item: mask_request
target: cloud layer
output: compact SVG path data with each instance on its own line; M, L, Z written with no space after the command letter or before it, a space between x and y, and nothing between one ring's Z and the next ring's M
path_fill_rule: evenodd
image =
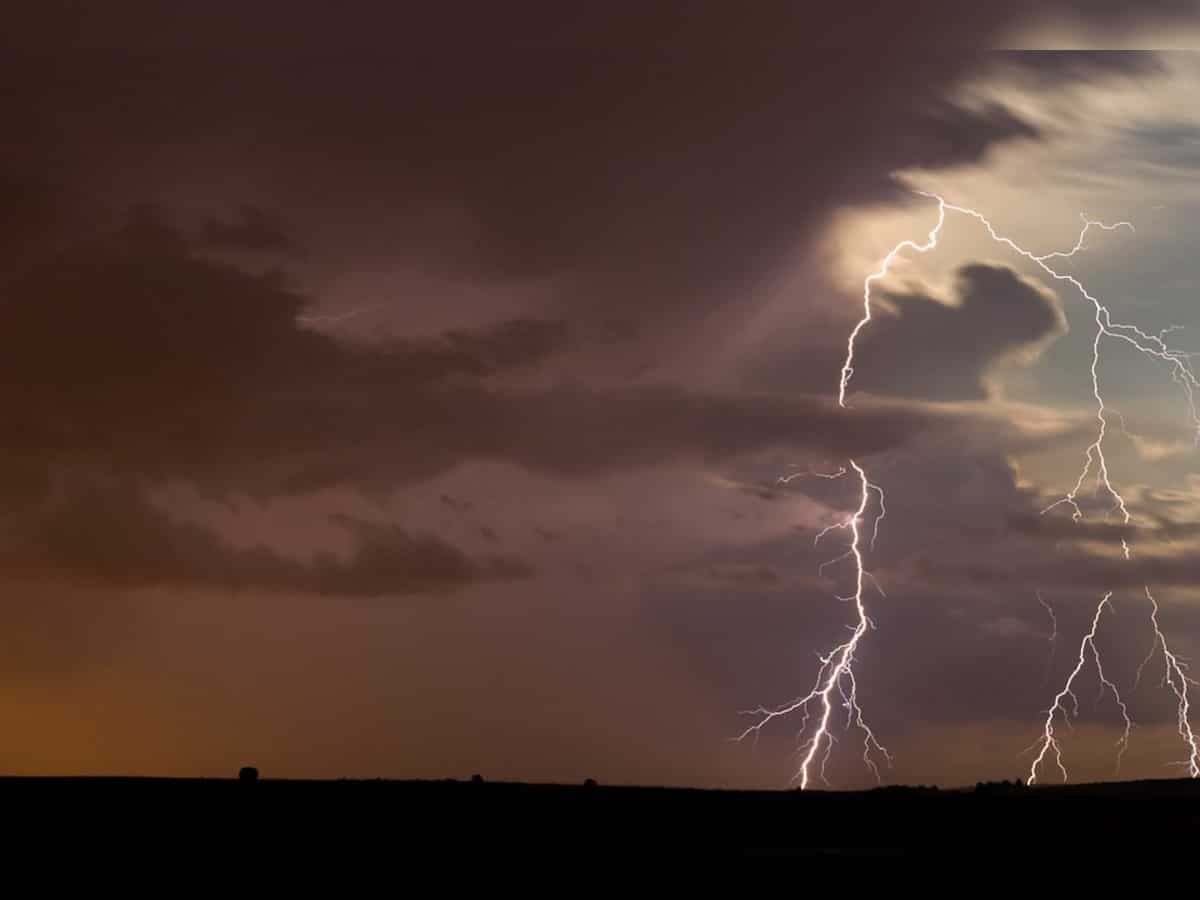
M881 638L864 647L862 692L886 730L923 762L945 729L1011 737L1041 704L1045 636L1032 591L1054 581L1067 629L1100 587L1150 577L1187 595L1192 501L1132 488L1140 542L1167 536L1185 548L1123 567L1113 551L1130 529L1037 515L1058 481L1019 475L1015 460L1077 450L1094 420L1087 405L1009 399L1011 378L1030 380L1075 336L1055 295L1021 271L969 251L954 256L949 283L919 266L890 281L857 350L851 409L836 406L832 388L861 298L835 278L837 224L847 213L904 211L898 171L975 177L1016 153L1057 153L1065 119L1028 100L1031 90L1056 103L1072 91L1147 90L1170 74L1156 55L981 55L978 49L1027 19L1033 3L983 11L937 2L922 15L860 3L820 12L775 2L736 12L695 4L566 11L552 3L400 14L393 3L320 27L315 5L209 4L204 17L120 2L72 16L69 30L30 6L11 23L23 46L3 55L5 144L0 150L0 272L6 351L0 355L0 550L5 590L0 619L11 646L0 705L23 723L0 767L118 771L136 761L209 774L251 747L271 774L445 775L448 764L514 777L775 785L779 770L727 743L739 708L782 698L811 678L812 652L844 632L844 569L815 569L837 546L810 548L813 534L853 508L850 480L818 477L860 458L887 489L890 511L871 563L888 596L871 599ZM1126 133L1161 168L1188 169L1186 121ZM1119 4L1056 4L1054 11L1119 23ZM1195 618L1183 600L1163 605L1174 628Z

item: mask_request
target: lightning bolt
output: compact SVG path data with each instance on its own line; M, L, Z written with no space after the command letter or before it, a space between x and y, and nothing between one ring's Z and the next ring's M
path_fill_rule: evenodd
M1151 335L1136 325L1114 322L1110 310L1073 275L1053 269L1048 260L1070 258L1085 248L1086 235L1091 228L1109 231L1134 227L1131 222L1103 223L1081 215L1083 226L1073 247L1068 250L1037 255L998 232L988 218L974 209L950 204L938 195L918 190L919 195L938 201L938 220L925 245L904 242L895 248L878 271L868 278L864 294L864 315L851 333L839 391L839 404L845 406L845 393L853 368L854 339L870 319L870 283L885 277L891 261L908 246L921 252L935 247L948 210L981 222L991 239L1037 266L1050 279L1070 284L1093 307L1096 330L1092 344L1091 375L1096 409L1097 429L1095 438L1085 451L1083 464L1075 484L1064 496L1042 510L1042 515L1064 504L1070 508L1074 522L1084 517L1076 499L1090 473L1095 470L1097 489L1105 492L1113 503L1108 513L1119 512L1122 524L1128 526L1132 518L1124 498L1111 481L1103 444L1108 430L1108 412L1101 389L1099 373L1102 339L1107 338L1125 342L1141 353L1166 363L1174 381L1183 387L1196 436L1200 442L1200 417L1197 413L1195 391L1199 385L1188 353L1168 347L1164 339L1175 327ZM1030 783L1036 781L1036 772L1048 749L1053 748L1061 771L1066 778L1059 747L1053 736L1053 717L1066 696L1075 697L1070 689L1090 647L1102 688L1111 691L1126 724L1118 744L1117 770L1127 747L1132 723L1126 706L1115 685L1106 677L1094 638L1102 611L1109 602L1110 593L1098 605L1092 628L1081 644L1080 661L1048 712L1042 740L1042 749L1031 768ZM1179 701L1180 733L1189 748L1188 771L1194 777L1200 777L1200 769L1197 765L1196 739L1190 723L1186 676L1168 649L1155 617L1151 617L1157 645L1162 645L1171 677L1166 681ZM1125 560L1131 560L1132 550L1124 536L1120 541Z
M1103 444L1108 431L1108 412L1100 386L1101 341L1106 338L1124 342L1141 353L1165 363L1186 396L1198 445L1200 441L1200 418L1196 405L1196 389L1200 386L1187 353L1171 348L1164 340L1174 327L1152 335L1135 325L1114 322L1110 310L1073 275L1053 268L1048 261L1069 259L1084 250L1089 230L1135 229L1131 222L1103 223L1081 214L1083 226L1071 249L1038 255L998 232L987 217L973 209L948 203L939 195L919 190L914 192L937 203L937 218L925 241L902 240L884 258L877 270L866 277L863 287L863 314L849 334L838 389L838 407L848 408L847 393L853 374L857 338L872 319L872 286L887 277L893 262L906 251L925 253L935 248L949 211L981 222L991 239L1038 267L1050 279L1071 285L1093 307L1096 330L1092 345L1091 373L1097 424L1096 437L1085 450L1083 464L1075 484L1059 499L1042 510L1043 515L1061 506L1069 506L1074 522L1084 518L1077 498L1089 475L1095 470L1097 491L1103 490L1112 502L1108 515L1118 511L1125 526L1133 519L1124 498L1111 481ZM863 605L863 584L868 575L863 564L860 527L873 491L879 492L880 510L874 521L870 544L873 548L879 525L885 514L882 489L870 481L864 469L851 459L861 487L859 508L847 519L819 532L816 542L833 529L849 529L852 537L849 551L821 567L849 558L854 560L856 589L852 599L858 615L851 638L820 659L815 688L791 703L774 709L760 708L749 712L760 717L737 740L756 734L773 719L800 712L802 737L810 720L810 705L819 701L822 711L818 726L800 747L801 761L796 777L807 789L814 760L824 745L820 771L822 780L834 740L829 731L833 691L837 689L848 712L847 726L856 725L864 732L864 761L878 779L880 773L871 753L874 748L890 763L891 758L864 721L857 700L857 682L851 665L861 640L872 624ZM1124 729L1118 742L1117 770L1127 749L1133 723L1116 684L1106 675L1095 639L1104 610L1111 607L1111 591L1097 605L1090 630L1081 641L1078 662L1048 710L1037 755L1031 767L1029 783L1035 783L1038 768L1051 750L1065 781L1068 776L1054 731L1054 720L1059 713L1069 723L1065 701L1070 698L1074 715L1078 716L1078 701L1072 687L1091 654L1103 692L1110 692L1123 717ZM1153 608L1151 620L1156 640L1141 668L1162 648L1166 667L1164 683L1178 699L1179 732L1190 752L1186 764L1191 777L1200 777L1200 749L1189 719L1188 679L1185 666L1169 649L1157 620L1157 604L1146 586ZM1124 558L1129 561L1133 553L1124 535L1120 541ZM1057 636L1057 620L1038 594L1038 599L1051 615L1054 641Z
M863 716L857 697L857 682L852 668L855 654L863 637L873 624L867 614L863 599L865 581L869 576L865 569L862 550L862 525L873 495L883 496L882 489L870 482L864 469L852 458L849 462L859 481L860 491L858 508L845 519L826 528L817 536L816 542L833 530L845 530L850 534L849 551L838 559L853 558L855 571L854 594L846 599L854 603L856 618L849 638L820 659L820 665L814 687L805 695L774 709L762 707L744 712L759 718L735 739L741 741L753 734L756 738L766 725L775 719L797 713L801 715L800 735L804 735L815 704L819 709L818 724L800 747L801 762L794 779L799 781L801 789L808 789L817 755L825 748L818 769L820 779L826 783L825 771L835 740L830 730L836 692L847 715L847 727L856 726L863 733L863 761L879 781L881 777L876 755L891 765L892 755L876 738ZM881 511L874 519L874 532L883 516Z
M871 300L871 288L874 283L886 277L892 264L907 248L920 253L925 253L937 246L937 238L945 222L945 212L949 208L940 197L935 197L938 201L938 217L925 242L920 244L910 240L905 240L896 245L886 256L877 271L867 276L864 282L863 295L863 315L851 332L847 341L847 355L841 371L838 395L839 407L846 408L846 392L854 371L853 365L855 346L858 336L872 319ZM935 196L918 191L923 196L931 197Z
M1166 363L1173 378L1184 390L1196 435L1200 441L1200 418L1197 414L1195 390L1200 385L1192 368L1189 354L1169 347L1163 338L1178 328L1172 327L1153 335L1134 325L1113 322L1109 309L1074 276L1057 271L1046 262L1050 259L1071 257L1084 248L1086 232L1094 227L1111 232L1123 227L1134 230L1132 223L1120 222L1109 225L1082 217L1084 225L1074 246L1067 251L1036 255L998 233L990 221L975 210L952 205L937 197L939 207L964 214L982 223L990 237L1036 265L1053 280L1067 282L1092 305L1097 328L1092 342L1091 377L1096 408L1097 428L1095 439L1086 449L1083 464L1075 484L1063 497L1042 510L1042 515L1062 505L1070 507L1073 521L1079 521L1083 516L1076 497L1090 474L1095 468L1097 489L1103 489L1113 502L1108 514L1119 511L1123 525L1129 526L1131 518L1125 499L1112 483L1103 449L1108 426L1107 409L1100 387L1099 371L1102 339L1106 337L1122 341L1144 354ZM1029 784L1036 782L1037 768L1049 748L1054 748L1057 764L1066 781L1067 773L1062 763L1060 748L1053 735L1053 718L1065 695L1075 699L1070 687L1082 667L1085 645L1091 649L1101 686L1110 690L1122 714L1124 729L1118 741L1117 772L1128 745L1131 727L1127 708L1115 686L1105 675L1094 639L1100 615L1111 593L1098 606L1092 629L1081 644L1080 662L1048 711L1041 741L1041 750L1031 767ZM1157 622L1157 604L1153 603L1151 619L1157 646L1161 645L1166 661L1168 676L1164 682L1175 694L1178 701L1179 731L1190 751L1186 765L1191 777L1200 777L1200 757L1197 753L1197 739L1190 723L1186 674L1170 651ZM1125 560L1131 560L1131 549L1126 538L1122 536L1121 545ZM1148 597L1153 598L1148 586L1144 589Z
M796 479L810 476L828 480L835 480L845 475L847 471L844 467L839 467L836 471L828 473L816 471L810 468L810 470L791 473L777 477L777 483L786 484Z
M1190 707L1188 687L1199 683L1187 675L1187 664L1181 661L1169 648L1165 636L1158 624L1158 603L1147 586L1144 593L1152 605L1150 619L1154 634L1154 640L1150 652L1139 667L1135 684L1140 680L1143 670L1160 647L1164 659L1165 669L1162 684L1174 694L1177 700L1177 725L1178 731L1188 751L1188 758L1180 763L1192 778L1200 777L1200 739L1193 729L1189 719Z
M1054 731L1054 719L1059 712L1069 724L1070 718L1065 702L1069 698L1072 705L1072 715L1078 718L1078 699L1073 690L1074 683L1086 664L1089 651L1102 687L1110 692L1121 713L1124 723L1124 730L1117 742L1118 750L1116 770L1119 774L1122 759L1127 749L1133 725L1127 707L1116 686L1105 674L1100 655L1095 642L1102 614L1106 608L1111 608L1111 591L1105 594L1097 606L1090 629L1081 641L1077 663L1051 705L1044 724L1042 737L1029 749L1038 748L1038 753L1032 763L1027 783L1032 786L1037 781L1037 772L1048 752L1053 751L1056 764L1061 773L1064 783L1068 778L1068 773L1063 762L1061 748Z
M799 780L802 790L809 786L814 760L822 745L826 747L818 772L823 782L834 739L829 730L833 690L837 689L847 712L847 727L857 726L864 735L863 761L879 781L881 776L872 754L873 750L891 765L891 753L879 743L863 716L857 701L857 682L852 667L854 655L863 636L873 625L866 612L863 600L864 581L872 577L865 569L862 556L860 526L873 492L879 497L879 511L872 523L869 547L874 549L880 523L887 514L883 489L869 480L863 468L854 460L849 461L860 481L860 502L857 510L847 519L825 528L815 536L814 545L834 529L848 529L852 536L849 551L818 566L819 575L829 566L851 557L855 564L855 593L848 599L854 602L857 615L851 638L823 656L818 656L820 663L814 687L805 695L777 708L760 707L742 712L759 718L736 738L740 742L752 734L757 738L763 728L774 719L800 713L800 736L804 737L810 718L810 706L819 700L822 710L819 725L800 747L801 762L793 780ZM855 341L872 318L871 290L874 283L886 277L893 262L906 250L924 253L936 246L938 235L945 221L946 204L939 198L938 218L923 244L905 240L896 245L885 257L877 271L867 276L863 289L863 315L848 337L846 359L842 368L838 396L839 407L846 408L846 391L852 376ZM836 478L846 473L844 467L831 474L808 472L781 476L779 482L786 483L807 473L826 478Z

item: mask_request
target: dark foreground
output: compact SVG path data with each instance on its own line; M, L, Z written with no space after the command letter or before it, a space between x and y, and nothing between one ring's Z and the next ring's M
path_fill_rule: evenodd
M293 874L297 865L404 866L406 871L445 871L444 863L473 866L498 860L509 866L584 865L593 870L629 863L684 864L692 873L714 868L785 864L790 860L926 865L951 860L1029 866L1075 847L1093 855L1118 852L1124 862L1182 850L1189 860L1200 845L1200 781L1160 781L968 791L886 789L857 793L752 792L455 782L220 780L0 778L0 799L10 852L25 843L50 844L67 854L74 848L112 851L159 859L179 855L194 859L286 859Z

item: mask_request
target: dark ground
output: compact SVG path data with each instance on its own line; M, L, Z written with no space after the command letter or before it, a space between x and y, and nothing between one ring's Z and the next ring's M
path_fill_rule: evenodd
M895 788L863 792L751 792L470 782L328 781L83 778L0 778L0 804L9 859L21 844L120 852L130 857L269 860L286 858L292 874L314 867L400 865L417 870L445 871L447 862L471 868L501 860L508 866L537 868L549 862L602 870L626 863L683 864L693 873L715 868L772 867L799 860L882 865L888 872L952 860L1006 867L1071 866L1073 853L1119 855L1122 865L1140 857L1162 860L1173 850L1184 851L1189 865L1200 845L1200 781L1170 780L1072 786L953 791Z

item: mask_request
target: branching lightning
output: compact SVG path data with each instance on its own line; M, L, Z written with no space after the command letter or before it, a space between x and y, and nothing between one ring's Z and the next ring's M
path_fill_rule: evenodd
M860 496L858 508L845 519L826 528L818 534L816 541L835 530L845 530L850 534L849 551L838 559L853 559L855 576L853 596L844 599L854 602L856 622L851 628L851 637L820 658L820 665L814 686L807 694L783 706L772 709L762 707L745 712L759 719L739 735L737 740L760 734L762 728L775 719L797 713L801 715L800 735L804 737L814 704L819 708L818 724L805 739L799 750L801 761L795 777L803 790L809 786L814 765L824 783L826 767L835 740L830 730L830 723L835 703L835 691L847 715L847 726L856 726L863 733L863 761L876 777L880 778L877 756L890 765L892 758L890 753L876 738L863 716L857 697L857 682L852 668L855 654L863 637L873 626L863 603L864 584L869 575L865 569L862 550L862 524L874 492L879 496L882 510L882 489L870 482L862 467L853 458L849 463L860 482ZM884 515L882 511L874 518L873 533ZM823 748L820 764L814 762Z
M1068 778L1068 773L1062 759L1061 747L1055 735L1054 720L1059 713L1069 725L1070 717L1078 717L1078 699L1073 690L1074 683L1086 664L1089 654L1094 664L1102 687L1111 693L1123 719L1124 727L1121 737L1117 741L1118 750L1116 770L1119 774L1122 759L1127 749L1133 725L1126 705L1117 687L1105 674L1100 654L1095 642L1102 614L1106 608L1110 608L1112 592L1106 593L1098 604L1090 628L1081 641L1077 663L1048 710L1041 738L1033 745L1039 750L1031 765L1028 784L1036 783L1038 769L1049 752L1054 752L1055 762L1065 782ZM1068 697L1072 708L1069 714L1066 705Z
M890 765L893 757L879 742L864 718L857 699L857 682L853 669L854 654L867 630L873 626L863 603L864 582L870 578L882 595L882 589L865 568L862 553L860 528L873 492L877 495L879 511L872 521L869 548L873 551L881 522L887 513L883 488L871 482L856 460L849 461L860 481L860 502L857 510L847 519L825 528L815 536L814 545L833 530L844 529L851 533L850 549L840 556L822 563L817 570L821 575L828 566L853 558L855 569L855 593L851 596L837 599L853 601L857 615L851 638L820 658L815 686L809 693L785 705L772 709L762 707L745 712L759 719L738 736L739 742L752 734L757 738L763 727L775 719L795 713L800 714L801 761L795 777L803 790L808 787L815 758L822 745L826 748L819 767L819 776L825 782L825 772L835 739L829 730L833 691L837 689L847 713L847 727L857 726L864 735L863 761L879 781L881 775L873 753L882 757ZM922 245L908 239L897 244L881 263L880 268L865 279L863 290L863 316L848 337L846 359L842 368L838 399L839 407L846 408L846 390L853 373L853 356L856 338L871 319L871 288L874 283L886 277L892 263L907 249L923 253L936 246L938 233L944 223L946 205L939 199L938 220ZM805 738L810 715L810 705L819 701L822 711L818 727ZM843 467L833 474L796 473L778 479L785 483L803 474L812 474L826 478L836 478L846 473Z
M806 471L795 472L784 475L778 477L777 482L782 484L786 484L799 478L808 477L815 477L828 480L834 480L840 478L846 474L847 470L843 467L839 467L836 471L830 473L820 472L810 469Z
M885 256L878 269L866 277L863 287L863 314L850 333L838 388L838 406L848 408L847 393L854 370L856 340L872 318L872 286L888 276L892 263L906 251L925 253L935 248L949 211L982 223L990 238L1039 268L1048 278L1071 285L1092 307L1096 326L1090 367L1097 425L1095 439L1087 446L1078 479L1064 495L1041 511L1043 515L1061 506L1069 507L1074 522L1084 518L1077 499L1089 476L1094 473L1097 493L1102 491L1111 502L1108 514L1119 513L1123 526L1129 526L1132 518L1125 499L1112 482L1104 449L1109 414L1100 385L1101 344L1105 338L1120 341L1165 364L1186 397L1196 437L1200 445L1200 417L1196 404L1198 381L1188 353L1169 347L1164 338L1178 328L1174 326L1152 334L1132 324L1114 322L1110 310L1073 275L1050 266L1050 261L1067 260L1084 250L1089 230L1135 230L1131 222L1103 223L1081 214L1083 226L1071 249L1037 255L998 232L988 218L974 209L950 204L937 194L917 190L917 195L937 201L937 218L925 241L902 240ZM835 529L845 529L852 535L848 552L821 565L820 570L845 559L853 559L855 570L855 593L840 599L853 602L858 617L849 639L821 657L815 686L809 693L782 707L749 711L759 719L739 736L738 741L758 732L772 720L795 713L800 714L801 760L796 777L803 789L810 784L815 758L824 750L817 774L823 779L834 741L829 726L836 690L847 713L847 727L856 726L864 733L864 762L878 779L877 754L890 763L891 757L864 720L857 699L857 682L852 665L862 637L873 626L863 603L863 585L870 574L864 568L861 527L873 492L878 494L879 510L873 521L869 546L873 550L880 522L886 514L883 491L854 459L849 462L861 484L859 508L846 519L819 532L816 542ZM1106 674L1096 640L1103 612L1111 607L1111 590L1098 602L1090 628L1081 641L1077 663L1047 711L1042 735L1030 749L1038 748L1029 773L1029 784L1036 782L1039 767L1051 752L1064 780L1069 777L1055 733L1056 717L1068 723L1079 712L1074 683L1091 658L1102 692L1111 694L1125 724L1117 745L1117 771L1128 747L1133 723L1118 687ZM1189 752L1184 765L1191 777L1200 777L1200 739L1191 726L1188 686L1198 684L1186 675L1186 665L1173 654L1157 621L1158 605L1147 586L1144 593L1151 602L1154 642L1137 676L1161 649L1165 666L1163 684L1178 700L1178 731ZM1051 619L1051 655L1057 640L1057 620L1053 609L1037 595ZM807 736L812 704L820 704L819 724ZM1130 561L1133 552L1125 535L1120 541L1124 558ZM833 474L807 473L833 479L845 474L844 467ZM801 473L779 479L785 483Z
M1125 499L1112 483L1103 447L1108 427L1108 411L1101 390L1099 372L1102 340L1107 337L1125 342L1139 352L1166 363L1174 381L1182 386L1197 436L1200 441L1200 420L1196 405L1196 387L1200 387L1188 353L1169 347L1163 338L1176 329L1171 327L1153 335L1137 326L1113 321L1110 310L1074 276L1049 266L1049 259L1067 259L1084 249L1086 236L1092 227L1107 231L1134 227L1129 221L1107 224L1081 216L1084 225L1074 246L1069 250L1037 255L999 233L984 215L972 209L950 204L936 194L917 192L938 202L938 221L926 244L915 248L923 250L933 247L948 210L980 221L991 238L1040 268L1049 278L1070 284L1092 307L1097 328L1092 345L1091 376L1096 409L1097 429L1095 439L1085 450L1084 461L1074 486L1061 498L1042 510L1043 514L1066 504L1076 522L1084 516L1076 500L1090 473L1095 472L1097 489L1105 492L1112 502L1109 513L1119 512L1123 526L1132 520ZM1109 603L1110 593L1098 605L1092 629L1081 644L1080 661L1047 714L1040 751L1031 768L1029 783L1035 782L1038 766L1052 748L1065 780L1067 775L1053 731L1053 716L1068 695L1078 711L1071 687L1090 649L1103 690L1108 688L1121 711L1124 727L1118 746L1117 769L1127 748L1132 725L1128 711L1114 683L1105 676L1094 634L1104 607ZM1195 736L1190 723L1185 674L1176 666L1154 616L1152 621L1158 643L1162 646L1171 678L1166 681L1179 701L1180 733L1189 747L1188 772L1194 777L1200 777L1195 750ZM866 292L868 308L851 338L838 397L843 406L848 376L853 372L854 335L869 319L869 291ZM1120 541L1124 558L1130 560L1133 552L1125 536Z
M948 205L938 196L938 217L925 242L920 245L911 240L903 241L895 246L882 261L880 268L865 279L863 293L863 315L850 333L847 343L847 355L841 371L838 398L839 407L846 408L846 392L854 371L853 365L855 345L858 336L871 320L871 288L874 283L886 277L893 262L907 249L922 253L926 252L937 246L937 237L945 221L945 213ZM922 196L934 196L927 194L922 192Z
M1158 623L1159 604L1147 586L1144 593L1152 605L1150 619L1154 634L1154 642L1148 655L1139 667L1137 675L1138 681L1146 665L1161 647L1165 668L1162 684L1174 694L1177 700L1177 726L1188 752L1187 758L1180 763L1192 778L1200 778L1200 739L1190 723L1190 700L1187 688L1200 684L1187 675L1187 664L1181 661L1169 648L1165 637Z

